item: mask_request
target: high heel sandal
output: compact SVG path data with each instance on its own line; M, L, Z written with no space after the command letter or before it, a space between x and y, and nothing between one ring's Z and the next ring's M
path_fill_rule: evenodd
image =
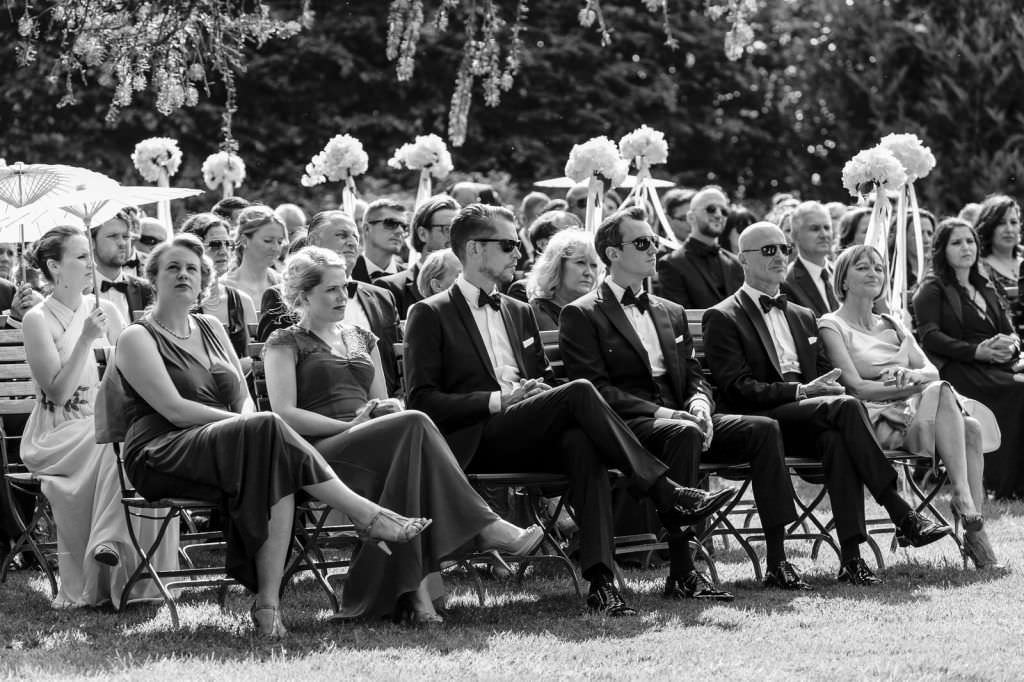
M405 543L411 540L424 531L432 523L432 519L414 518L407 518L380 506L377 512L366 525L361 527L356 524L356 531L361 538L373 540L377 540L377 545L387 556L392 554L387 542Z
M964 530L961 545L965 566L969 558L977 570L1000 570L1005 567L999 563L984 531L984 516L980 513L970 516L964 516L953 500L950 505L954 520L954 533L958 535L958 528L962 523Z
M288 631L281 620L280 615L280 610L278 606L264 606L258 607L254 600L250 610L250 615L257 633L260 637L268 639L280 639L287 635Z
M502 554L513 559L524 559L534 552L544 539L545 535L543 529L540 525L534 524L521 530L518 536L513 540L505 542L493 542L488 546L481 550L492 554Z

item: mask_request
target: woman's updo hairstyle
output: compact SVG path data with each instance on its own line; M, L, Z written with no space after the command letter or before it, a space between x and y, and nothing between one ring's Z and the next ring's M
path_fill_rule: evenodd
M329 268L340 268L345 272L346 266L344 259L333 251L318 246L307 246L296 252L287 259L282 277L282 292L284 303L292 310L300 308L302 295L308 292L322 282L324 273Z
M230 236L232 229L230 223L220 216L212 212L205 212L190 216L182 225L180 231L184 233L188 233L197 236L200 240L205 242L206 236L209 230L215 226L219 225L225 228Z
M237 217L237 229L235 255L237 265L242 264L245 246L245 238L251 237L264 226L271 223L277 224L282 230L283 234L287 235L287 230L284 223L269 206L258 204L252 204L241 211Z
M85 236L85 232L81 229L70 225L60 225L50 229L37 240L26 255L30 266L40 271L45 279L53 285L55 282L48 263L49 260L60 261L63 257L66 243L72 236Z
M147 279L158 295L157 280L163 256L173 247L185 248L198 256L200 263L200 285L201 289L197 298L196 305L200 304L204 298L210 285L214 279L214 269L213 264L209 257L205 255L205 248L201 240L193 234L185 232L176 233L170 240L158 244L150 253L146 262L145 273Z

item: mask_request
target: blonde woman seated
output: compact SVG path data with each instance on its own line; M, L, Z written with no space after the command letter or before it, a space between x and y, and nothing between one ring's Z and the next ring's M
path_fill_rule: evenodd
M518 555L531 553L544 536L538 525L524 530L500 519L470 486L443 436L424 413L404 410L397 400L387 398L374 334L342 322L347 302L345 261L332 251L308 246L289 257L283 277L283 300L301 315L298 324L272 333L265 345L266 381L272 409L313 444L329 463L359 493L406 514L430 516L435 522L430 533L396 549L390 559L374 547L362 547L350 569L343 594L342 616L396 616L413 623L427 624L441 622L432 602L443 595L438 575L442 560L460 554L469 543Z
M417 277L416 286L424 299L449 288L462 271L462 264L449 247L431 253L425 258L420 267L420 271Z
M366 537L405 543L430 525L430 519L402 517L352 492L317 452L275 413L253 413L239 363L223 326L212 316L191 312L213 279L212 265L201 242L192 234L179 234L152 250L145 272L156 293L153 306L144 317L124 330L117 343L116 366L123 379L128 427L124 445L125 466L136 489L148 499L184 496L220 502L227 518L227 573L257 594L250 613L259 636L279 638L288 634L280 617L279 595L292 535L296 493L303 492L347 514Z
M530 273L526 285L529 301L541 331L559 329L559 318L562 307L588 293L596 286L604 270L595 248L593 234L584 231L570 228L561 231L552 236Z
M60 589L52 605L56 608L93 606L120 599L125 582L137 563L121 506L121 492L115 455L110 445L96 445L94 408L99 379L93 352L94 345L110 346L123 327L119 312L109 303L83 294L92 284L92 263L85 233L76 227L64 226L51 229L37 241L30 257L54 291L25 315L23 322L26 354L39 397L24 429L21 444L22 462L40 479L42 490L50 503L57 529ZM159 568L174 568L177 564L175 531L154 561ZM157 594L145 584L137 586L131 597ZM144 543L152 539L153 524L143 524L141 538Z
M951 505L954 516L961 518L965 527L964 550L979 569L997 567L997 560L984 531L981 510L984 502L982 436L979 422L963 413L958 395L948 383L939 379L939 372L926 356L909 331L892 316L873 314L873 304L886 291L886 272L881 256L873 247L861 245L848 248L836 260L834 273L837 296L842 303L839 309L820 318L818 324L822 340L834 366L842 370L839 380L851 394L863 400L882 448L903 448L911 452L939 457L945 466L953 487Z

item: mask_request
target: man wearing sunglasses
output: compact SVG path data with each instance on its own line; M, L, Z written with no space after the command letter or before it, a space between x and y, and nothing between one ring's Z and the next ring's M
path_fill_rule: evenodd
M408 215L403 205L391 199L383 198L371 202L365 212L363 220L362 238L363 252L357 259L350 276L356 280L372 284L378 278L398 273L406 267L399 257L406 245L405 239L409 229Z
M832 284L832 273L826 259L832 253L833 241L832 221L828 209L818 201L807 201L798 205L791 213L792 237L798 255L790 266L781 289L790 299L811 310L818 316L837 310L839 306Z
M145 217L139 220L139 232L137 236L133 236L133 246L136 253L140 255L140 267L144 265L146 259L145 257L159 244L167 240L166 230L162 222L155 218Z
M742 268L734 255L719 247L716 239L723 232L728 213L728 199L718 187L704 187L693 196L687 216L691 231L683 245L661 260L657 268L660 295L689 309L704 309L714 305L739 288L743 280Z
M642 208L630 208L604 219L595 236L597 251L609 273L599 288L563 308L560 323L560 347L568 376L589 380L647 448L668 465L671 478L686 485L697 485L701 462L750 464L754 495L766 537L769 585L787 589L811 589L786 557L783 541L786 526L797 518L791 481L785 465L779 426L772 418L713 414L715 403L694 352L685 310L681 306L643 291L643 281L653 274L655 235ZM732 595L716 586L695 568L688 544L693 535L669 531L670 571L663 594L670 599L732 600Z
M568 474L581 537L580 560L584 577L591 582L588 607L607 616L635 615L614 586L612 548L613 527L608 469L615 468L627 475L635 493L649 496L674 530L698 522L727 502L736 492L732 489L711 494L677 485L666 475L667 467L648 452L588 381L574 381L556 388L531 307L497 292L499 287L511 279L520 251L514 215L505 208L473 204L462 209L452 224L451 245L464 269L451 288L411 306L405 340L409 408L426 412L443 432L460 464L469 472L555 472Z
M811 310L791 302L778 292L787 272L787 256L793 251L780 228L769 222L756 222L741 233L739 243L745 282L739 291L705 312L703 319L706 359L717 386L721 408L731 412L769 416L780 422L787 456L821 459L824 465L825 479L841 549L840 581L869 586L881 581L860 557L860 544L866 540L863 485L886 510L895 525L900 545L924 546L950 533L948 526L939 525L914 511L896 492L896 474L880 447L862 402L846 394L817 337L816 317Z

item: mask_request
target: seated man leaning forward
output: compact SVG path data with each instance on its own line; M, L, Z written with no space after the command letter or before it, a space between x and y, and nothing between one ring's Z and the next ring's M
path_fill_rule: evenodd
M521 472L550 472L567 474L580 531L580 561L584 576L591 584L587 603L591 609L609 616L634 615L636 611L627 606L612 581L612 515L608 468L619 469L627 478L636 494L650 496L668 529L676 533L711 514L734 496L734 488L710 493L680 486L667 476L668 467L648 452L588 381L578 380L552 389L550 385L551 373L530 306L495 292L512 278L520 250L513 213L504 208L472 203L460 211L451 226L451 248L463 264L463 272L451 287L410 307L405 340L409 408L426 412L442 431L463 468L472 473Z
M598 254L610 272L599 288L566 305L561 312L560 345L568 376L591 381L612 408L623 418L643 445L668 465L671 478L686 485L698 484L700 462L749 463L756 505L765 530L768 569L765 586L802 590L811 589L785 557L784 540L786 525L797 519L791 480L784 461L782 438L777 422L769 417L714 414L714 401L695 354L683 307L643 291L643 280L654 275L657 238L642 208L636 207L614 213L599 226L595 238ZM731 600L733 595L716 587L694 568L687 535L669 535L670 572L664 593L665 597Z
M839 581L869 586L881 582L860 557L860 544L866 540L863 485L896 523L896 537L900 545L924 546L950 533L950 527L934 523L912 509L896 492L896 474L878 444L864 404L847 394L837 380L840 372L831 366L818 339L815 315L811 310L789 302L778 292L787 270L787 258L793 250L781 230L773 223L757 222L740 234L740 255L745 281L740 290L704 313L703 324L707 361L719 390L720 406L727 411L773 417L780 424L787 455L821 459L841 549Z

